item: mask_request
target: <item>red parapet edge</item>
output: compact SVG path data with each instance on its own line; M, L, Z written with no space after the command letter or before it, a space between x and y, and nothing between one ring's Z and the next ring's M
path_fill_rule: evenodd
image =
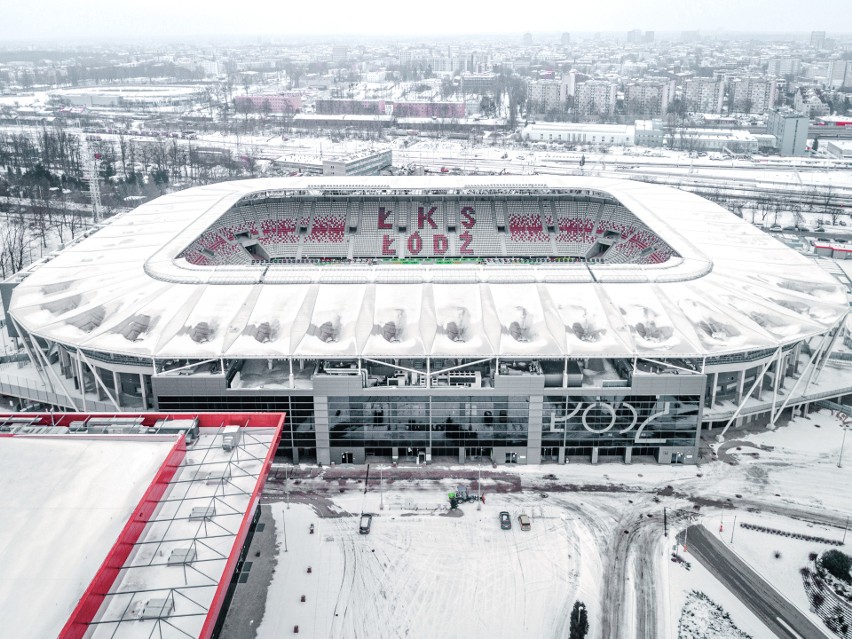
M63 628L59 634L59 639L82 639L115 581L119 573L135 545L159 504L160 500L185 457L186 451L185 437L181 434L175 443L122 530L118 538L106 557Z
M170 420L197 418L199 427L204 428L217 428L223 425L237 424L251 428L255 427L274 428L278 426L282 412L266 413L237 412L221 413L190 413L132 412L118 412L113 413L6 413L0 414L0 421L5 416L23 416L41 419L45 425L50 424L55 426L68 427L72 422L82 418L139 417L143 418L143 425L149 427L153 426L157 420L163 419Z
M243 517L232 548L200 633L198 639L209 639L212 633L221 610L228 587L239 557L239 552L246 539L255 507L258 502L282 434L286 413L268 414L279 417L274 436L258 477L257 483L253 491L246 511Z

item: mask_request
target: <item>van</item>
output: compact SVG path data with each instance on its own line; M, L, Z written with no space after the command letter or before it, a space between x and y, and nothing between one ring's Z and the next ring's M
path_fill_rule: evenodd
M521 531L529 531L531 528L531 523L529 517L525 514L521 514L518 518L519 523Z
M372 514L362 514L360 519L359 530L359 534L369 534L371 526L372 518Z

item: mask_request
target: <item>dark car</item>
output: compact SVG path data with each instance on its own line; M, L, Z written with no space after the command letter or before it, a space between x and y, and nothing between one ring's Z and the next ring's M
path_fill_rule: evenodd
M500 516L500 521L501 529L508 530L512 528L511 518L508 512L502 511L499 516Z
M368 534L370 533L372 518L372 514L366 513L361 515L359 527L359 534Z

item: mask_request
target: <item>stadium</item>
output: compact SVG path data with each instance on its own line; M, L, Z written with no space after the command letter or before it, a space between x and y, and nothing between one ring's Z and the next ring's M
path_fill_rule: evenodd
M0 383L0 393L79 411L283 411L289 414L278 452L300 462L339 463L489 459L497 463L637 461L696 463L700 431L755 420L773 423L796 407L849 393L848 382L825 366L844 335L848 301L841 285L812 261L706 199L668 187L604 178L427 176L400 178L283 178L220 183L167 195L111 220L96 232L20 274L8 302L9 330L23 341L36 376Z

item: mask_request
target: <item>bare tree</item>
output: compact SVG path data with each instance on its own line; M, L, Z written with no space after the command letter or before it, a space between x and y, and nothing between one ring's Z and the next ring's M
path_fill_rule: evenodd
M122 169L122 174L125 181L128 179L127 164L127 155L128 145L125 136L123 133L119 133L119 140L120 158Z
M25 254L28 242L26 225L21 217L7 218L0 231L0 246L2 246L2 254L0 258L2 277L4 278L21 270L25 264Z

